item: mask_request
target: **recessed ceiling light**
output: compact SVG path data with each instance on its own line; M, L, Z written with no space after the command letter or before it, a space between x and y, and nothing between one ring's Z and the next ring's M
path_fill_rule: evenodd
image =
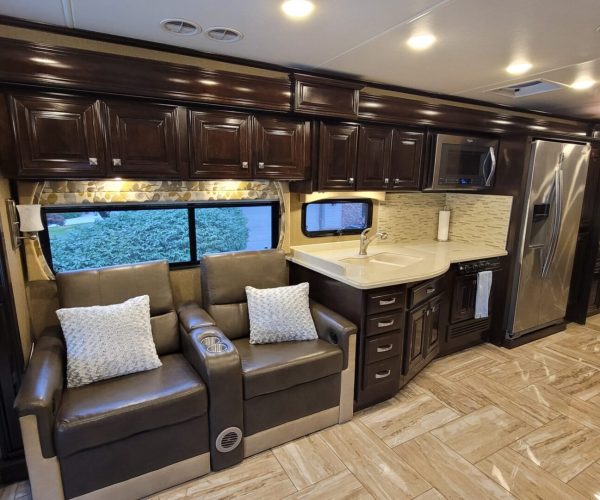
M418 35L412 37L407 40L407 45L411 48L415 50L422 50L426 49L430 47L435 43L436 39L435 35L429 34L424 34L422 35Z
M301 19L306 17L311 14L314 9L314 4L309 0L286 0L281 6L282 10L288 17L296 19Z
M515 75L519 75L525 73L531 69L532 68L532 64L527 62L519 62L517 63L513 63L507 67L506 66L506 71L511 74Z
M163 30L173 34L180 35L194 35L202 31L201 27L194 23L190 21L182 19L176 18L162 20L160 24Z
M593 80L588 78L580 78L573 82L570 86L572 88L576 90L586 90L594 86L597 83Z

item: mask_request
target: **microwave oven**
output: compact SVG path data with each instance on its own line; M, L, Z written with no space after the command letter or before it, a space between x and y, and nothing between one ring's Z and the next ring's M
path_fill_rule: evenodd
M493 187L496 168L499 141L495 139L471 136L444 134L435 134L434 139L433 161L430 167L430 181L426 190L483 190Z

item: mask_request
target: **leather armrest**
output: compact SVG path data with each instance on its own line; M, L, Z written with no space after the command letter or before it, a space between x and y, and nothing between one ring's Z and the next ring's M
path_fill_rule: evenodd
M237 427L243 431L243 384L240 358L236 348L233 344L217 326L206 326L194 329L187 334L182 335L182 344L184 356L201 376L208 387L209 399L210 442L211 452L211 466L213 470L219 470L240 462L243 458L243 446L241 445L236 449L227 453L219 451L216 446L216 437L224 430L231 427ZM210 347L201 342L208 337L213 337L211 341L217 341L225 350L221 352L212 352Z
M47 329L43 332L35 344L31 358L18 394L15 400L14 406L20 416L33 415L37 418L39 436L43 457L48 458L55 456L53 436L55 416L61 401L64 387L64 375L66 356L66 349L60 327L56 326Z
M343 350L344 361L343 368L346 369L348 365L349 338L357 333L357 326L339 314L320 304L311 300L310 307L312 316L319 338L339 346Z
M188 302L178 306L177 310L180 326L188 333L195 329L215 325L214 319L203 309L195 302Z

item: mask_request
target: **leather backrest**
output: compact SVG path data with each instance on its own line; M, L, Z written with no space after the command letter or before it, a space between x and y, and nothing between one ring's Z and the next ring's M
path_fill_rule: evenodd
M249 336L249 322L245 286L250 286L261 289L278 287L288 285L288 272L284 252L280 250L236 252L206 255L201 260L201 271L202 293L204 307L215 320L218 327L231 339Z
M152 331L158 354L162 355L179 351L178 320L174 305L169 275L169 269L167 261L154 261L134 265L114 266L104 268L58 273L56 277L60 306L65 308L115 304L140 295L148 295L150 299L150 307Z

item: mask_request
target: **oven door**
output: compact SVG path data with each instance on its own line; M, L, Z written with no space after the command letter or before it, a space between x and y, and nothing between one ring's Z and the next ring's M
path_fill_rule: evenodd
M435 156L434 161L432 189L446 190L450 189L471 190L487 189L493 186L496 167L496 161L499 141L485 138L459 136L443 134L438 134L436 139Z

